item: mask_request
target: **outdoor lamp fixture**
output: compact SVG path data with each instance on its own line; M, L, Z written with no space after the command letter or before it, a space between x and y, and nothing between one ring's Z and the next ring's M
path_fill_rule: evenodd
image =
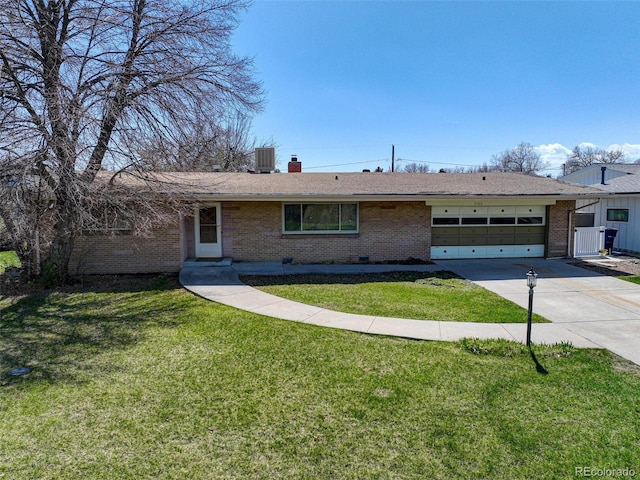
M533 303L533 297L534 289L537 283L537 274L532 266L530 270L526 273L527 279L527 285L529 289L528 318L527 319L527 332L526 343L527 347L530 347L531 339L532 307Z

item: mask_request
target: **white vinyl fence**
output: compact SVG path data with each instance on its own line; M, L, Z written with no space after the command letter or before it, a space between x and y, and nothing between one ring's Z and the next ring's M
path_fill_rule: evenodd
M593 256L597 256L604 247L605 237L605 227L601 226L596 227L575 227L574 232L574 257Z

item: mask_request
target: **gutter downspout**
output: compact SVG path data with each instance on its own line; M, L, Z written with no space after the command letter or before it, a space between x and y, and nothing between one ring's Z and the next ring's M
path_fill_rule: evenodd
M584 205L580 207L577 207L568 211L568 233L567 256L569 258L573 258L572 253L572 248L573 244L571 240L572 240L572 226L571 217L572 213L584 208L600 203L601 199L599 199L594 202Z

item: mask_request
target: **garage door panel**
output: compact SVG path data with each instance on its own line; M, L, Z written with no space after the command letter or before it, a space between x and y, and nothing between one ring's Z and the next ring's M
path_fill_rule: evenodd
M459 258L486 258L487 252L487 248L484 246L459 246L458 249L458 254Z
M544 215L546 210L546 207L542 205L536 206L520 206L516 207L516 214L520 216L521 215L530 216L528 215L533 215L537 216Z
M460 207L460 214L464 216L486 216L488 212L488 208L486 207Z
M445 216L452 215L459 215L460 211L460 207L433 206L435 207L432 207L432 215L434 216L445 215Z
M518 226L516 232L518 235L531 234L543 235L544 237L545 230L545 226Z
M476 236L466 235L459 235L459 245L488 245L488 237L485 235Z
M457 235L453 236L446 236L434 235L432 238L432 246L455 246L459 245L459 238Z
M433 227L432 230L432 236L449 236L451 235L458 236L460 231L460 227Z
M508 235L489 235L487 238L487 245L511 245L515 244L515 239L513 234Z
M487 246L487 255L489 258L500 257L510 257L515 256L515 247L511 245L506 246Z
M516 213L516 207L510 206L507 206L503 207L490 207L488 212L490 216L501 216L499 215L514 216Z
M431 250L431 259L443 259L460 258L459 253L459 248L454 246L455 247L434 246Z
M497 227L492 227L489 232L489 235L494 236L499 236L503 235L505 236L509 235L513 236L514 235L516 231L516 227L514 226L495 226Z
M522 246L516 246L514 256L523 257L540 257L544 256L544 245L524 245Z
M488 233L488 227L473 227L467 226L469 227L461 227L457 230L461 236L470 236L487 235Z
M533 235L516 235L514 244L521 245L539 244L544 243L544 234L537 234Z

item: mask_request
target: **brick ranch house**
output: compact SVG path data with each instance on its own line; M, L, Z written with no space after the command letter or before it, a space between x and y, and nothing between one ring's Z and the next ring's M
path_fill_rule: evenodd
M174 173L160 174L173 190L198 203L192 215L176 215L174 222L146 237L134 236L126 229L113 233L86 233L77 237L70 265L71 274L96 274L178 272L187 259L230 257L234 261L290 261L296 263L334 262L345 263L467 258L520 257L565 257L571 255L570 233L574 224L576 200L596 198L603 193L589 187L566 183L549 178L507 173L452 174L448 173L281 173L262 174L222 173Z

